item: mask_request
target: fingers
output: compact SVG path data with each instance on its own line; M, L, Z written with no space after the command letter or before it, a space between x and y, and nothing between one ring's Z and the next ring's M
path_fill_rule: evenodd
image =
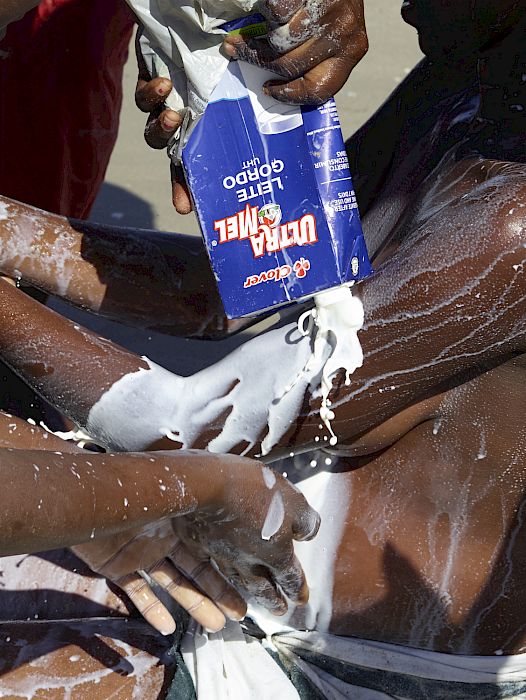
M237 565L229 560L219 562L221 570L239 587L248 593L251 598L274 614L280 616L286 614L288 607L287 598L297 605L307 604L309 597L309 591L304 572L299 561L295 555L289 539L287 544L281 543L280 547L281 551L279 559L275 559L272 565L263 562L268 558L263 556L262 563L245 567ZM275 549L277 542L272 545L268 542L267 546Z
M184 575L197 585L230 619L240 621L246 614L246 603L240 595L211 564L209 558L196 558L183 543L179 542L172 550L169 556L175 567L182 571Z
M148 575L160 586L182 607L187 611L196 622L212 633L222 629L226 622L225 617L215 604L200 591L174 566L172 562L165 559L147 570Z
M188 214L193 210L193 205L189 189L186 183L183 168L172 163L171 164L172 190L172 196L173 204L178 213L183 215Z
M158 150L166 148L170 140L181 126L182 118L177 111L169 109L163 109L164 100L171 91L172 83L165 78L156 78L152 80L145 80L139 77L135 97L137 106L143 111L150 113L144 132L146 143L152 148ZM173 204L179 214L189 214L193 209L192 200L184 176L182 168L171 164L172 189Z
M316 38L324 47L324 52L332 49L335 53L340 44L334 41L332 35L325 30L326 26L314 21L307 7L301 7L286 24L282 21L269 25L273 28L264 37L245 40L242 34L235 34L227 36L225 40L226 46L235 48L238 57L258 65L267 64L274 58L277 69L286 63L284 54L298 47L308 44L311 39ZM307 60L301 51L297 56ZM309 67L306 62L305 70Z
M282 53L281 49L277 50L270 42L270 40L254 39L244 41L241 36L233 36L228 51L230 55L235 49L234 57L269 70L290 80L302 76L311 69L336 53L336 47L324 39L310 39L304 43L302 38L299 42L301 47L289 46L286 53Z
M171 634L175 631L176 627L175 621L166 608L157 597L148 584L138 573L132 573L114 581L120 588L126 592L130 599L141 614L149 623L163 635L167 635Z
M297 557L293 555L290 561L289 565L285 566L273 571L274 580L280 587L288 598L297 604L302 605L307 604L309 597L309 591L305 575Z
M172 82L166 78L160 77L146 80L140 77L138 78L135 96L135 101L138 108L145 113L150 113L157 107L163 105L165 100L169 95L172 88Z
M316 105L324 103L340 90L345 83L350 72L345 64L338 58L332 58L325 61L301 77L289 82L275 81L270 81L265 84L264 90L276 100L293 104L301 104Z
M170 109L166 109L159 112L158 110L151 113L147 121L144 134L147 144L152 148L157 149L161 149L165 148L170 140L182 123L182 117L176 112Z
M151 78L142 53L140 43L141 28L140 26L136 36L136 52L138 68L138 78L135 96L136 105L140 110L149 114L144 133L146 143L152 148L159 150L165 148L181 125L183 118L175 111L164 107L164 103L172 89L172 83L168 78L162 77ZM190 196L184 182L184 176L175 178L172 172L173 203L179 213L189 213L192 209Z
M358 0L307 0L299 3L295 0L262 0L261 10L269 19L270 30L265 38L244 38L242 34L235 34L225 37L223 46L226 54L272 71L286 78L286 82L273 80L265 86L268 93L277 100L294 104L321 104L334 95L345 83L350 73L367 51L368 45L363 13L363 3Z
M288 611L288 605L286 599L276 585L269 570L262 566L253 566L250 571L244 571L232 575L232 579L241 587L245 590L254 601L276 616L282 616Z
M279 616L283 615L287 612L288 606L285 596L297 605L307 604L309 597L309 590L303 570L297 558L292 554L288 565L275 567L271 570L261 565L252 567L250 571L232 575L234 581L239 580L240 584L256 602L266 608L273 614Z
M303 495L298 493L299 498L295 508L295 515L292 524L292 531L294 539L298 541L306 541L311 540L317 535L321 521L319 514L309 505Z

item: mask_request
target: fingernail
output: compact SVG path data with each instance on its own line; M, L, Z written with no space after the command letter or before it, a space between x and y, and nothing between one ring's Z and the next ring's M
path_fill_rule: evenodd
M231 620L238 622L242 621L246 616L246 610L244 613L240 613L239 610L230 609L226 606L222 606L222 609L226 616Z
M171 622L173 623L159 624L158 629L159 632L164 636L168 636L174 633L176 629L176 622Z
M210 634L220 632L223 628L224 630L225 625L220 626L222 627L212 628L204 627L205 631Z
M162 126L164 130L168 131L172 131L178 126L179 122L178 118L168 117L169 116L164 116L162 120Z
M246 615L246 613L241 615L240 614L232 613L233 614L228 616L234 621L240 622L241 621L245 619Z
M263 604L267 608L271 614L277 616L281 616L285 615L288 609L288 606L286 602L281 600L274 601L270 601L266 600L266 606L264 602Z
M297 541L308 541L314 539L318 532L321 524L321 518L318 513L314 513L310 515L311 520L309 523L309 528L307 534L302 534L297 536Z

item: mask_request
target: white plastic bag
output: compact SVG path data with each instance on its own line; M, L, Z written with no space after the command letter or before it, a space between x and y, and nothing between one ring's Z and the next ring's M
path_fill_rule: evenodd
M211 95L228 63L228 57L220 51L224 33L220 28L226 22L250 14L257 0L196 0L192 3L175 0L126 0L144 28L140 41L141 50L152 77L162 76L172 79L173 89L166 101L168 107L178 112L185 118L179 138L183 143L193 123L202 114Z

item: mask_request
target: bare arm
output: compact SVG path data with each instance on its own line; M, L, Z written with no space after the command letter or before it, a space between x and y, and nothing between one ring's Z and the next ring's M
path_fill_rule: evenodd
M519 165L507 179L498 174L510 172L507 164L487 162L488 178L475 162L482 179L423 223L376 275L359 286L367 320L360 336L366 360L353 376L350 386L339 386L332 397L336 416L334 423L340 441L352 440L384 422L409 405L444 390L472 372L480 372L525 347L524 284L524 210L510 203L524 200L525 176ZM278 396L302 370L310 354L309 339L294 336L294 326L277 329L248 342L220 363L189 378L179 378L77 328L4 283L0 285L0 355L43 395L110 448L138 450L168 446L205 447L215 452L258 452L275 415L281 420L271 445L272 455L315 445L326 437L319 428L318 402L307 382L295 384L295 401L281 403ZM52 370L43 373L34 355Z
M300 566L294 557L290 540L314 537L319 519L302 497L280 475L250 460L191 451L122 454L94 454L9 414L0 412L0 471L5 488L0 499L1 526L0 555L79 543L73 549L89 566L124 590L144 617L163 634L174 632L175 620L149 583L151 578L201 625L214 632L224 627L226 618L243 619L247 605L238 591L219 574L209 559L242 584L242 589L272 611L283 612L288 605L276 583L284 582L286 594L298 603L305 602L309 592ZM284 511L281 521L274 518L271 536L263 538L269 511L278 500ZM197 521L199 537L194 536ZM252 567L257 559L261 566Z
M107 577L126 592L143 616L164 635L176 629L174 619L148 583L151 578L206 628L216 632L224 626L226 617L238 620L245 616L246 604L238 591L217 572L210 559L224 572L242 582L244 589L271 610L280 613L288 609L282 591L298 604L307 601L308 590L302 569L293 553L292 540L313 538L320 522L301 494L278 474L250 460L192 451L122 454L98 454L57 450L51 436L43 441L51 450L0 448L0 473L2 477L0 556L74 545L74 551L94 570ZM282 507L282 519L274 523L270 537L263 537L269 511L278 500ZM11 426L10 436L22 427L22 422L0 413L0 428L5 421ZM193 535L183 544L188 531L200 533L197 541Z
M279 491L286 504L287 515L282 524L284 532L271 556L279 559L278 548L282 546L291 554L285 544L287 526L291 537L304 538L315 533L317 518L301 495L277 474L273 476L271 489L266 484L263 471L269 469L250 460L231 456L226 457L197 451L159 452L152 454L131 454L63 453L58 451L2 449L0 453L0 471L2 475L0 546L0 556L67 546L111 535L171 517L190 516L201 520L203 528L221 526L217 520L228 512L232 530L236 521L251 513L245 524L246 544L251 536L248 531L255 530L254 547L261 543L260 533L271 498L275 491ZM251 498L255 492L260 493L260 499Z
M159 454L150 459L150 455L109 455L81 452L70 453L58 451L13 449L0 450L0 472L2 476L0 546L0 556L68 546L114 534L168 517L193 512L199 502L206 506L213 497L212 479L199 479L204 471L212 472L222 466L217 458L210 460L191 453L186 455L181 452L176 460L172 455ZM163 492L159 492L159 478L166 487Z
M225 316L205 249L200 237L108 227L67 219L0 196L0 272L9 277L16 278L88 311L138 327L183 336L220 337L250 325L247 321L228 321Z

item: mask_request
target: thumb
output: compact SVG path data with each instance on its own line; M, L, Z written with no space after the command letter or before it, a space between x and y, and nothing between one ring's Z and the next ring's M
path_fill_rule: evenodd
M298 502L295 511L295 516L292 523L292 530L294 539L298 541L305 541L312 540L318 532L321 523L321 519L319 515L308 503L302 494L298 493Z

